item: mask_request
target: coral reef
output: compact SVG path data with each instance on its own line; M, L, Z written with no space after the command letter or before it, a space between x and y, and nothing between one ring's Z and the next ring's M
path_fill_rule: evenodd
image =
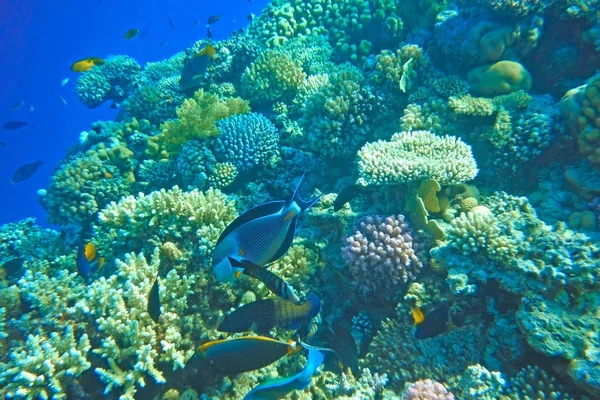
M406 390L403 395L403 400L454 400L455 398L453 394L449 393L443 385L429 379L420 380L411 384Z

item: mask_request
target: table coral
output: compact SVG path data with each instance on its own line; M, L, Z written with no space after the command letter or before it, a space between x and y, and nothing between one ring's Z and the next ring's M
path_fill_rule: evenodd
M140 77L141 67L134 59L128 56L119 55L107 58L103 65L96 66L89 71L85 72L78 80L76 89L79 100L89 108L94 108L99 106L107 100L111 100L115 102L121 102L132 93Z
M366 144L358 151L359 182L366 185L392 184L434 179L443 185L459 183L473 179L478 171L477 166L470 147L460 139L452 136L439 137L427 131L415 131L413 132L403 132L394 134L389 142L380 141Z
M217 159L223 162L231 162L241 171L250 169L260 166L267 166L271 164L279 152L278 146L279 142L279 136L275 126L265 117L261 114L255 113L251 113L243 115L235 115L222 119L217 122L217 128L219 132L215 145L215 155Z
M352 279L352 284L356 287L365 295L379 295L384 296L392 294L398 286L416 278L422 267L422 263L415 254L414 241L408 226L403 215L385 217L377 216L367 217L361 221L353 234L345 239L345 245L342 249L342 255Z

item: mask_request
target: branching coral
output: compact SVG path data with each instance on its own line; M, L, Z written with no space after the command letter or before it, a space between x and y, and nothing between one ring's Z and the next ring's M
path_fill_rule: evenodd
M478 172L476 163L471 152L471 148L458 138L451 136L438 137L427 131L395 133L390 142L381 141L369 143L362 147L358 153L360 182L365 185L390 184L404 183L429 179L434 179L443 185L459 183L473 179Z
M215 123L224 118L237 114L246 114L249 110L248 103L240 98L220 98L216 95L199 90L195 94L193 98L186 99L181 106L177 110L177 120L169 121L165 122L161 127L161 134L151 140L164 148L170 153L178 153L183 145L191 139L201 139L215 136L219 133Z
M258 166L265 166L274 162L276 157L279 153L278 145L279 143L279 135L274 125L265 117L261 114L253 113L243 115L235 115L221 120L217 122L217 127L220 134L216 141L215 148L215 155L218 160L225 162L231 162L240 170L248 170Z
M80 77L77 83L77 94L80 101L89 108L94 108L99 106L108 99L117 102L121 102L135 89L135 85L138 81L140 77L141 67L132 57L119 55L111 57L105 60L105 64L97 66L86 72Z
M130 196L122 198L118 203L110 203L99 215L99 223L94 229L96 241L103 254L120 254L132 248L145 250L147 255L155 246L168 241L177 243L178 247L204 257L209 255L220 234L236 215L235 207L232 201L218 190L184 192L176 186L169 190L154 191L148 196L141 194L137 197Z

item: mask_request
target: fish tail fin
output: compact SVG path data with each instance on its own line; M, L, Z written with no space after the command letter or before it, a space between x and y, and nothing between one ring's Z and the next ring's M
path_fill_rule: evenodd
M311 319L317 316L317 315L320 311L321 306L321 302L317 295L311 292L307 297L307 301L310 305L308 316Z
M298 183L294 192L290 203L294 202L301 208L301 212L305 210L313 205L321 199L321 195L307 201L302 199L299 194L299 190L304 180L306 174L306 170L305 170Z

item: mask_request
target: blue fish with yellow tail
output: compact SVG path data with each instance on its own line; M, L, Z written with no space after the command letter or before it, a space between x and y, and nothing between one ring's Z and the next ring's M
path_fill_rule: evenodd
M244 259L260 266L264 266L275 261L284 255L290 247L294 238L298 215L318 201L320 196L307 202L300 198L298 192L304 178L304 174L299 182L289 203L282 201L274 201L261 204L247 211L236 219L223 231L218 240L213 255L213 271L218 282L225 282L234 280L236 270L231 264L228 257L240 260Z
M252 277L260 281L274 294L284 299L288 299L296 303L299 302L299 298L295 293L292 287L284 280L266 268L262 267L247 260L237 260L231 257L228 257L230 263L236 271L236 279L243 272L244 274Z
M301 346L294 341L285 342L262 336L249 336L233 339L217 340L206 343L200 347L199 351L200 355L192 358L186 365L192 368L197 368L204 369L218 375L232 375L255 370L265 367L285 356L297 353L301 350Z
M93 272L95 272L101 269L105 261L105 257L98 257L95 246L91 241L86 244L80 243L78 246L76 261L76 265L78 274L86 280L88 280Z
M264 333L276 327L286 329L297 330L304 326L319 313L321 305L320 299L314 293L310 293L304 303L298 304L291 301L274 298L260 300L246 304L228 314L218 327L218 331L222 332L235 333L251 331Z
M316 348L310 348L307 362L303 370L299 373L291 377L277 379L265 382L253 388L244 398L244 400L276 400L285 398L288 394L294 390L304 390L311 384L312 377L324 360L324 355L322 351Z

